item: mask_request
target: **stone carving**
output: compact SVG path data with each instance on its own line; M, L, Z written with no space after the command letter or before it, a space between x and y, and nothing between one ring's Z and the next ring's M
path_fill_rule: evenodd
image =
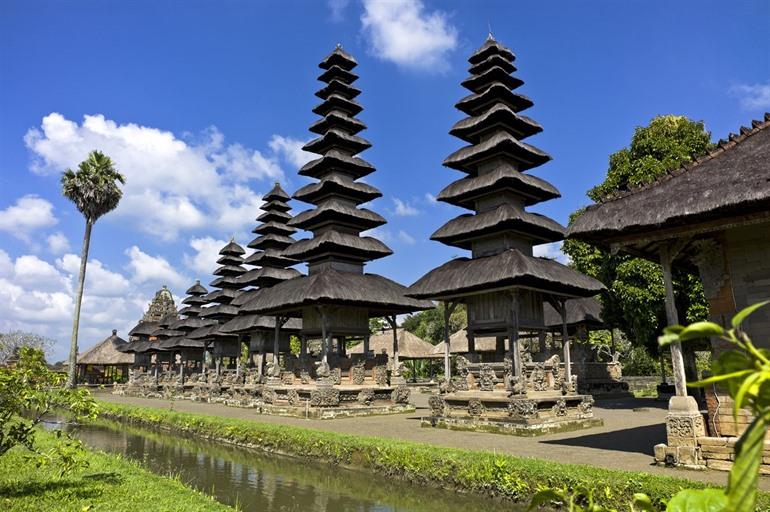
M536 416L537 412L537 403L533 400L510 399L508 403L508 414L511 416L517 416L526 419Z
M553 389L557 391L561 391L564 393L565 388L564 383L565 377L564 368L559 367L554 373L554 380Z
M326 407L339 405L340 401L339 390L336 389L330 386L320 386L311 392L310 405L317 407Z
M560 363L560 358L558 354L554 354L543 363L547 366L555 367L559 365Z
M492 391L494 388L497 381L496 375L491 365L487 364L482 364L479 371L479 388L483 391Z
M375 395L373 389L363 389L358 393L357 398L358 403L369 406L374 400Z
M154 297L142 319L143 321L154 322L159 322L165 318L170 317L176 319L177 317L177 312L172 294L165 284L162 289L157 292Z
M592 414L592 411L594 403L594 399L590 396L586 396L581 401L578 406L580 413L588 415Z
M510 391L509 396L526 396L526 386L524 382L525 381L524 377L515 376L511 376L510 381L509 389Z
M262 392L262 399L264 403L269 404L274 404L276 400L277 396L276 391L270 388L265 387Z
M354 385L362 385L365 380L365 361L362 359L355 362L351 367L351 380Z
M294 406L298 406L301 402L300 397L296 389L291 389L287 394L287 398L289 405Z
M333 383L334 384L339 385L341 382L341 369L338 367L334 367L330 372L330 377L329 377Z
M676 437L695 437L703 434L705 430L702 417L701 415L683 416L669 415L666 422L667 428L667 435L669 438Z
M562 417L567 415L567 411L566 400L563 398L559 398L556 402L552 407L553 414L558 417Z
M410 389L404 385L399 386L392 392L391 399L394 403L405 404L409 402L410 393Z
M443 416L446 404L444 398L439 395L433 395L429 397L429 404L431 411L432 416Z
M294 374L290 372L282 372L281 375L281 382L285 385L293 385L294 381Z
M452 380L448 381L442 377L439 381L439 392L443 394L450 393L454 392L456 388Z
M386 386L388 380L387 371L387 367L384 365L378 365L373 368L373 376L375 381L377 385L382 386Z
M468 411L469 415L474 417L478 417L483 415L486 409L480 399L470 399L468 402Z
M532 385L534 391L546 391L548 388L548 382L546 377L545 366L543 363L536 363L535 367L532 371L530 378Z
M307 384L311 381L311 377L309 372L306 368L302 368L300 371L300 382L303 384Z

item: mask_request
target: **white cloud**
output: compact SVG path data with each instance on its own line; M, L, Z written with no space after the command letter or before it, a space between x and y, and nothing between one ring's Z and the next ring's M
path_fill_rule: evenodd
M344 13L348 6L351 0L327 0L327 5L330 10L330 16L332 21L337 22L344 20Z
M420 210L415 207L407 202L401 200L397 198L392 198L395 206L393 213L398 216L416 216L420 214Z
M12 275L14 271L14 264L10 257L8 253L1 249L0 250L0 278L7 277Z
M434 205L438 203L437 197L430 193L425 193L424 197L425 197L426 202L432 205Z
M375 238L386 244L402 243L410 245L414 244L415 240L413 237L403 230L399 230L395 233L388 229L380 227L378 227L362 232L360 236L367 236Z
M0 211L0 231L5 231L14 236L25 241L29 241L29 235L35 230L55 225L58 221L53 213L53 205L48 201L35 195L26 195L16 200L16 203Z
M399 230L397 235L398 235L399 240L400 240L405 243L410 245L415 243L415 239L413 237L403 230Z
M86 285L85 294L101 297L122 297L129 293L130 289L129 281L122 274L108 270L101 261L92 258L88 263L86 271ZM71 253L65 255L57 261L57 266L68 274L74 285L79 277L81 257Z
M310 161L319 156L301 149L308 142L289 137L285 137L278 135L273 135L269 143L269 147L277 154L282 155L280 156L298 170L300 168Z
M175 270L169 262L164 258L160 256L152 256L143 252L140 248L134 245L124 252L129 258L129 262L127 266L132 272L131 281L138 284L147 283L157 288L164 284L180 287L185 286L190 280Z
M730 87L728 93L733 97L738 99L742 107L746 110L762 110L770 108L770 80L766 83L762 84L737 84Z
M97 148L109 155L126 178L123 199L113 215L127 219L140 230L166 240L173 240L182 232L212 228L222 230L241 230L253 223L253 212L241 219L233 218L245 207L258 203L258 195L247 198L246 182L252 180L273 181L285 177L277 158L283 147L268 154L236 144L225 145L223 135L214 127L203 132L199 141L187 142L168 131L130 123L121 125L100 115L85 115L80 125L56 112L44 117L40 127L29 129L24 140L34 157L30 169L37 174L57 174L66 168L74 168L92 150ZM274 140L291 140L276 136Z
M361 18L363 31L370 44L372 54L381 59L390 61L408 68L432 72L445 70L447 66L447 54L457 47L457 29L448 22L447 14L441 11L426 12L423 3L419 0L364 0L364 13Z
M562 251L562 242L556 242L552 243L538 245L533 247L533 255L537 257L541 257L555 260L566 265L569 261L569 259Z
M70 249L70 245L68 240L64 234L60 232L57 232L50 235L46 238L50 252L56 255L64 253Z
M211 275L217 266L216 261L219 257L219 250L228 242L224 240L218 240L211 237L205 237L203 238L194 238L190 240L189 245L196 251L194 255L185 253L183 257L184 264L189 268L195 271L199 276L204 275L204 276Z
M14 265L14 282L22 287L34 286L37 290L71 292L69 280L62 276L58 270L51 264L33 255L24 255L17 258Z

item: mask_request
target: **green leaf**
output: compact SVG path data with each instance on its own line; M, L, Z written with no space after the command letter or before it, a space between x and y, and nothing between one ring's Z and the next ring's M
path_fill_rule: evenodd
M746 370L742 370L728 374L717 375L692 383L688 383L688 387L704 387L710 384L727 380L732 379L743 377L751 374L755 371L747 368Z
M733 317L731 323L733 328L738 329L743 321L756 310L770 303L770 299L766 301L760 302L749 306L743 309L735 315Z
M658 344L661 346L666 346L679 341L679 335L672 333L668 333L658 337Z
M549 488L537 492L533 497L527 510L529 511L533 510L542 505L556 501L557 502L565 502L566 500L565 496L560 492L554 489Z
M721 512L725 510L728 504L728 499L724 492L720 489L702 489L698 490L692 489L686 489L677 493L668 503L666 510L668 512Z
M724 329L719 325L715 323L706 321L700 321L689 325L682 330L679 334L680 342L712 336L720 336L724 334Z
M655 510L651 499L646 494L640 493L635 493L633 496L632 507L632 511L647 512L654 512Z
M733 416L736 420L741 408L744 407L747 395L752 394L756 395L758 391L758 385L762 382L757 382L762 379L763 375L762 373L753 373L747 377L740 386L734 398ZM755 385L757 386L752 393L752 389Z
M663 328L663 332L666 334L677 334L677 335L682 332L685 328L684 326L678 324L676 325L668 326Z
M735 461L729 475L727 492L730 512L753 512L755 508L759 470L762 460L765 436L768 425L768 412L755 418L740 438L735 447Z

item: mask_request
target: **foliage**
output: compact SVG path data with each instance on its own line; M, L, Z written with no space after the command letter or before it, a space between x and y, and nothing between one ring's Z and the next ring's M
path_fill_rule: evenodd
M462 450L398 440L349 435L290 426L140 407L107 403L100 403L103 415L116 420L164 430L184 435L192 435L236 445L257 447L269 453L285 453L335 465L364 469L378 475L404 479L419 484L495 496L521 502L527 501L545 486L563 489L584 489L593 493L596 504L605 507L625 507L628 503L627 497L640 490L650 496L651 510L664 510L666 499L685 487L704 488L703 483L638 472L628 472L497 454L490 452ZM762 494L762 505L770 507L770 496Z
M290 337L290 350L291 354L297 356L300 354L301 350L301 341L299 337L292 335Z
M757 348L749 337L741 328L742 322L756 310L770 303L766 301L745 308L734 316L729 331L715 323L706 321L696 322L686 327L680 325L667 327L659 340L662 346L677 342L686 342L706 337L717 336L736 347L725 351L712 363L712 377L690 384L693 388L717 384L726 387L734 403L733 413L736 418L741 408L748 407L755 417L735 445L735 460L729 476L727 490L723 497L712 495L706 496L701 491L683 490L676 496L680 503L698 502L701 510L740 512L750 512L755 510L760 463L762 463L765 433L770 425L770 350ZM710 508L705 508L708 502Z
M100 151L92 151L84 161L79 164L77 171L67 169L63 174L61 180L63 195L74 203L76 207L90 224L95 223L100 217L116 208L122 196L122 192L117 183L125 184L125 177L116 170L111 159Z
M656 263L622 254L613 255L581 241L571 239L564 242L562 249L570 258L572 266L581 272L594 277L606 285L608 291L601 295L603 318L610 326L619 328L632 336L635 344L646 346L651 355L658 351L656 338L666 324L663 280L661 267ZM682 116L656 116L647 126L636 129L629 146L611 155L605 181L588 191L589 197L597 202L608 199L614 194L653 181L670 169L675 168L710 149L710 135L705 129L702 122L694 122ZM682 318L689 322L705 319L708 310L699 278L676 268L673 277L678 309ZM571 215L570 223L580 214L579 209Z
M18 330L5 333L0 333L0 364L5 364L11 357L18 357L18 353L22 347L28 347L40 350L45 353L53 346L53 340L33 333Z
M660 372L660 362L650 355L646 347L640 346L634 346L622 358L623 365L622 367L623 375L628 376L646 376L655 375Z
M0 503L7 512L38 511L77 512L89 511L136 512L141 510L154 511L175 511L208 512L233 510L203 493L187 487L179 479L157 475L143 468L139 462L135 462L121 456L87 450L82 454L88 464L88 468L79 468L62 477L55 467L38 467L35 460L29 457L23 448L17 446L0 459ZM42 430L36 436L40 450L46 452L56 448L59 441L55 433Z
M18 363L12 368L0 368L0 458L16 446L23 447L35 457L39 465L57 463L63 475L79 466L78 452L80 448L79 443L65 435L60 435L59 440L51 450L43 451L36 445L36 428L43 420L45 415L55 409L67 409L76 419L95 418L97 411L96 405L88 390L84 389L71 390L63 386L63 377L47 368L42 351L24 346L19 352L20 357Z
M426 341L435 345L444 341L444 303L439 303L435 308L423 311L407 316L402 325L404 329L412 333ZM450 335L466 327L467 325L467 319L464 305L460 304L453 311L450 316L449 323Z
M381 317L374 317L369 319L369 330L370 334L375 334L389 328L389 326L385 319Z

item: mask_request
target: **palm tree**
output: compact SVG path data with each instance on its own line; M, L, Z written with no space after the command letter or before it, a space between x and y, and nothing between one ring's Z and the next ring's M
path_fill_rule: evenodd
M63 174L61 180L63 195L72 201L85 218L86 224L82 248L78 285L76 295L73 325L69 358L69 369L67 383L68 387L74 387L75 383L78 333L82 298L83 293L92 226L100 217L116 208L122 196L122 192L117 182L124 184L126 179L114 166L112 160L101 152L95 150L90 153L87 159L79 164L77 171L67 169Z

